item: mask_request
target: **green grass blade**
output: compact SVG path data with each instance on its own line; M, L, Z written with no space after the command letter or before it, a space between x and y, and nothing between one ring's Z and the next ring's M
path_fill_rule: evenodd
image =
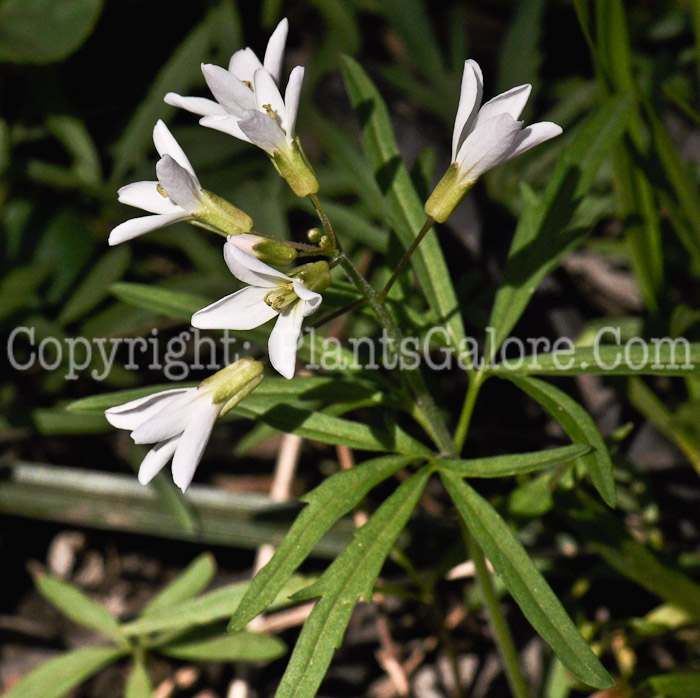
M328 478L319 486L301 498L307 505L302 511L267 565L258 572L231 620L229 630L234 631L241 630L251 620L264 610L277 595L281 587L313 549L326 531L338 520L354 508L371 489L410 463L413 458L397 456L386 456L367 461L347 471L339 472Z
M359 64L352 58L345 56L342 61L342 70L347 90L360 122L364 150L385 199L393 227L402 245L407 249L427 219L422 204L415 190L397 147L386 105L376 88ZM427 235L411 259L421 290L439 321L444 322L454 347L466 336L455 292L436 234L432 232Z
M574 443L587 445L593 448L592 453L582 456L580 460L586 469L600 495L609 506L616 506L616 495L612 461L606 445L592 418L583 407L564 392L550 384L535 378L507 374L501 377L506 378L537 401L563 428Z
M447 459L433 462L439 471L448 471L463 477L488 478L497 478L529 473L565 463L585 455L592 449L586 445L571 445L563 447L528 453L503 455L483 458L457 460Z
M512 596L535 629L550 646L570 672L585 684L599 688L606 688L613 685L613 680L595 656L555 595L507 524L490 504L456 474L443 472L441 477L453 501L465 523L485 553Z
M361 595L371 601L373 584L398 536L406 524L429 478L430 469L424 468L400 485L355 534L355 538L327 569L317 583L304 590L303 598L313 595L322 595L305 623L277 692L275 698L313 698L330 664L334 650L339 647L354 607Z

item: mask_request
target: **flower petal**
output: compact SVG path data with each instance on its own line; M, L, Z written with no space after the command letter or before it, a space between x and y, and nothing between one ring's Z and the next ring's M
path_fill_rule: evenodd
M115 245L147 233L190 218L189 214L184 210L180 213L152 215L139 217L128 220L117 226L111 231L108 242L110 246Z
M224 117L218 116L204 116L199 120L199 124L205 127L214 129L222 132L249 143L252 141L244 134L239 125L239 118L228 114Z
M189 112L204 116L209 115L215 115L224 116L228 113L218 102L206 98L196 97L185 97L175 93L170 92L165 95L164 100L169 105L184 109Z
M316 311L322 302L322 296L318 293L307 288L301 280L297 279L293 279L293 283L294 291L301 300L304 306L303 316L305 317Z
M285 48L288 32L288 20L284 17L279 23L268 41L263 63L265 68L272 76L278 85L280 80Z
M204 394L201 389L191 388L158 411L132 431L131 438L138 444L158 443L172 438L182 433L190 421L201 407L199 398Z
M461 175L468 181L473 181L479 178L482 174L496 165L506 160L516 138L522 127L522 122L514 120L510 114L502 114L490 119L471 132L462 145L457 156L457 162Z
M500 114L507 113L517 120L520 116L528 100L531 90L531 85L525 84L511 89L495 97L484 104L479 111L474 128L476 128L482 123Z
M255 71L264 67L251 48L247 47L235 52L230 59L228 68L229 72L241 81L250 82L252 85Z
M227 70L218 66L210 64L202 64L202 73L212 93L219 103L229 113L241 118L248 109L255 109L256 105L255 97L251 89L244 84Z
M173 455L181 438L179 435L169 440L158 443L147 453L139 468L138 477L140 484L147 485L161 470Z
M194 216L203 208L200 198L201 188L196 177L192 176L189 171L182 167L169 155L164 155L156 165L156 173L163 188L175 204Z
M559 136L563 131L561 127L554 123L550 122L539 122L529 126L521 131L517 136L510 152L508 153L507 158L509 160L542 143L552 138Z
M159 392L136 399L123 404L114 406L105 411L105 417L111 425L119 429L133 430L169 404L178 396L186 392L188 388L178 388Z
M191 317L191 325L196 328L203 329L220 329L247 330L255 328L268 321L277 314L264 300L270 289L250 286L229 295L198 311Z
M181 213L182 209L169 198L161 195L157 188L159 183L155 181L143 181L129 184L122 187L118 190L118 198L119 202L142 209L151 213L162 214Z
M254 77L255 101L258 111L269 116L269 108L273 111L275 120L286 132L287 116L287 112L285 104L279 89L272 76L266 70L262 69L256 72Z
M452 143L452 161L455 162L460 147L470 132L481 104L483 89L483 79L480 67L476 61L470 59L465 62L462 79L459 104L455 120Z
M281 313L269 337L268 348L271 365L285 378L290 379L294 376L298 341L304 316L304 301L300 300L288 307Z
M173 482L184 492L189 486L202 456L221 406L210 404L205 409L203 405L193 416L179 441L173 458L172 467Z
M169 155L182 167L185 168L196 180L196 175L193 168L184 152L165 124L162 120L158 120L153 131L153 141L160 156Z
M270 155L274 155L275 151L283 150L287 145L286 136L284 132L277 122L266 114L251 109L238 123L241 130L250 142L266 151Z
M285 93L286 121L286 129L287 142L291 143L294 138L298 110L305 69L301 66L296 66L290 74Z
M290 277L278 271L263 262L239 249L236 245L227 241L224 245L224 259L232 274L240 280L251 285L268 289L275 288L282 283L291 281Z

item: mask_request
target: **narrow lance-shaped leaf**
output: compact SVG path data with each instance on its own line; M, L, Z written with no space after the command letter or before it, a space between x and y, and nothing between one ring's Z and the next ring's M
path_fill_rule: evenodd
M588 685L598 688L606 688L613 685L613 680L601 664L569 617L559 600L553 592L507 524L486 500L454 473L442 472L441 477L461 517L503 581L512 596L535 629L552 648L562 662L574 676Z
M170 608L189 598L193 597L208 586L216 573L217 567L214 556L210 553L204 553L194 560L188 567L153 598L144 609L142 615L147 616Z
M402 244L406 248L411 244L426 220L422 204L415 190L397 147L386 105L374 85L360 65L352 58L344 55L341 66L346 86L351 101L357 113L362 133L364 150L386 199L393 227ZM418 277L420 287L433 311L440 322L444 322L454 346L458 346L465 336L464 328L454 288L435 232L427 235L413 255L411 261Z
M496 478L529 473L571 461L588 453L592 447L585 445L571 445L532 453L512 454L482 458L460 460L454 459L449 459L433 461L439 470L446 470L464 477L489 478Z
M64 614L76 623L92 629L108 637L119 639L122 635L118 621L102 606L87 596L81 591L72 585L56 577L46 574L39 574L34 581L38 591Z
M613 143L620 138L625 129L632 103L628 94L610 100L583 125L573 141L564 147L541 200L535 196L528 196L511 245L505 270L496 296L489 323L494 331L487 336L485 355L487 363L491 363L497 351L519 319L540 282L558 263L562 255L581 240L586 231L570 229L572 218L580 202L590 188L601 163Z
M135 658L129 674L127 678L124 694L124 698L152 698L153 688L146 669L144 657L138 654Z
M123 632L129 636L150 634L157 632L189 628L206 624L231 617L251 582L240 582L222 587L195 598L186 599L174 607L166 608L143 617L122 626ZM276 608L285 605L289 597L303 587L308 585L308 580L295 575L290 579L272 604Z
M550 384L535 378L511 375L503 375L539 403L562 427L575 443L589 445L594 449L590 454L582 456L580 460L589 474L594 485L608 506L616 506L616 494L612 460L603 438L591 417L584 408L564 392Z
M264 610L277 595L282 586L332 525L356 506L370 490L411 462L412 457L386 456L370 460L349 470L337 473L327 479L319 486L300 499L308 505L301 512L268 564L258 572L238 607L229 626L230 632L244 628L247 623Z
M271 661L284 655L286 651L286 645L276 637L251 632L225 633L221 628L212 633L208 628L189 633L174 640L158 647L158 652L167 656L186 661L217 661L221 662L238 661Z
M116 661L126 654L125 650L113 647L90 647L71 651L41 665L27 675L4 694L2 698L60 698L102 669Z
M357 532L354 539L327 569L317 583L304 590L295 599L321 597L304 625L275 698L313 698L329 665L335 648L339 647L354 607L361 595L371 601L373 584L387 556L414 509L430 475L430 469L426 467L401 484Z
M486 372L492 374L567 376L578 375L658 375L677 376L694 375L700 373L700 343L690 343L684 338L674 338L665 337L649 339L622 345L598 345L591 347L578 347L557 352L525 356L513 360L505 361L488 368ZM605 339L614 339L614 334L605 333L600 336Z

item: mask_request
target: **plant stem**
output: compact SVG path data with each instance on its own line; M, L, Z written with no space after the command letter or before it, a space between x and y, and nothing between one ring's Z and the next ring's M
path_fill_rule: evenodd
M308 195L313 205L325 231L331 241L331 249L328 256L332 256L337 253L342 255L342 248L338 240L332 225L322 206L321 202L316 194Z
M484 602L495 642L503 663L504 671L513 696L517 698L530 698L530 692L529 687L521 671L517 651L509 627L500 607L495 591L484 553L462 520L462 530L465 543L469 554L475 566L477 580Z
M417 406L431 426L431 435L438 447L444 455L454 454L454 447L450 434L429 391L419 370L407 370L401 372L413 392ZM338 263L344 271L348 277L363 294L375 313L378 320L386 332L390 341L390 345L401 363L404 338L402 333L391 314L378 298L378 294L345 254L341 253L338 258Z
M409 262L413 253L435 222L431 216L428 216L423 226L405 253L389 279L378 295L379 300L383 303L387 296L391 288L397 280Z
M457 454L461 454L467 435L477 397L481 386L485 379L485 375L480 372L477 373L469 372L469 386L465 398L453 439Z
M460 519L461 528L468 554L474 563L477 582L482 595L497 649L501 657L505 674L512 693L515 698L530 698L529 688L520 668L519 659L509 626L501 610L494 588L484 553L462 519ZM486 377L484 372L469 372L470 381L454 439L455 450L460 454L466 439L478 393Z

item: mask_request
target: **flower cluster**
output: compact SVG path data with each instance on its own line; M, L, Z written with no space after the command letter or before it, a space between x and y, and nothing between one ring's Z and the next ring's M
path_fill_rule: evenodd
M247 213L203 187L186 155L162 120L156 123L152 137L160 159L156 166L157 180L132 183L119 189L119 200L150 214L129 220L112 229L108 244L115 245L183 220L226 237L223 255L227 267L245 286L193 314L191 324L200 329L250 330L276 318L268 343L270 365L287 380L295 375L296 356L303 320L317 310L322 301L321 293L328 287L340 248L315 196L320 187L295 131L305 70L301 65L292 68L282 94L282 72L289 23L284 18L271 35L262 63L249 47L233 53L227 68L204 63L201 71L214 99L167 93L165 102L200 116L199 124L246 141L264 150L296 195L311 198L327 231L309 231L309 240L318 246L277 240L257 233ZM105 415L114 427L129 430L136 444L154 444L141 465L138 480L147 484L171 458L174 482L184 490L189 486L216 419L247 396L262 382L263 364L247 357L218 372L196 387L163 391L108 409ZM486 171L561 133L557 125L543 122L524 128L519 118L530 93L529 84L514 88L481 105L483 84L480 67L470 59L465 64L452 144L452 163L424 206L428 216L439 223L446 220L475 181ZM276 267L288 267L301 255L331 258L280 271Z

